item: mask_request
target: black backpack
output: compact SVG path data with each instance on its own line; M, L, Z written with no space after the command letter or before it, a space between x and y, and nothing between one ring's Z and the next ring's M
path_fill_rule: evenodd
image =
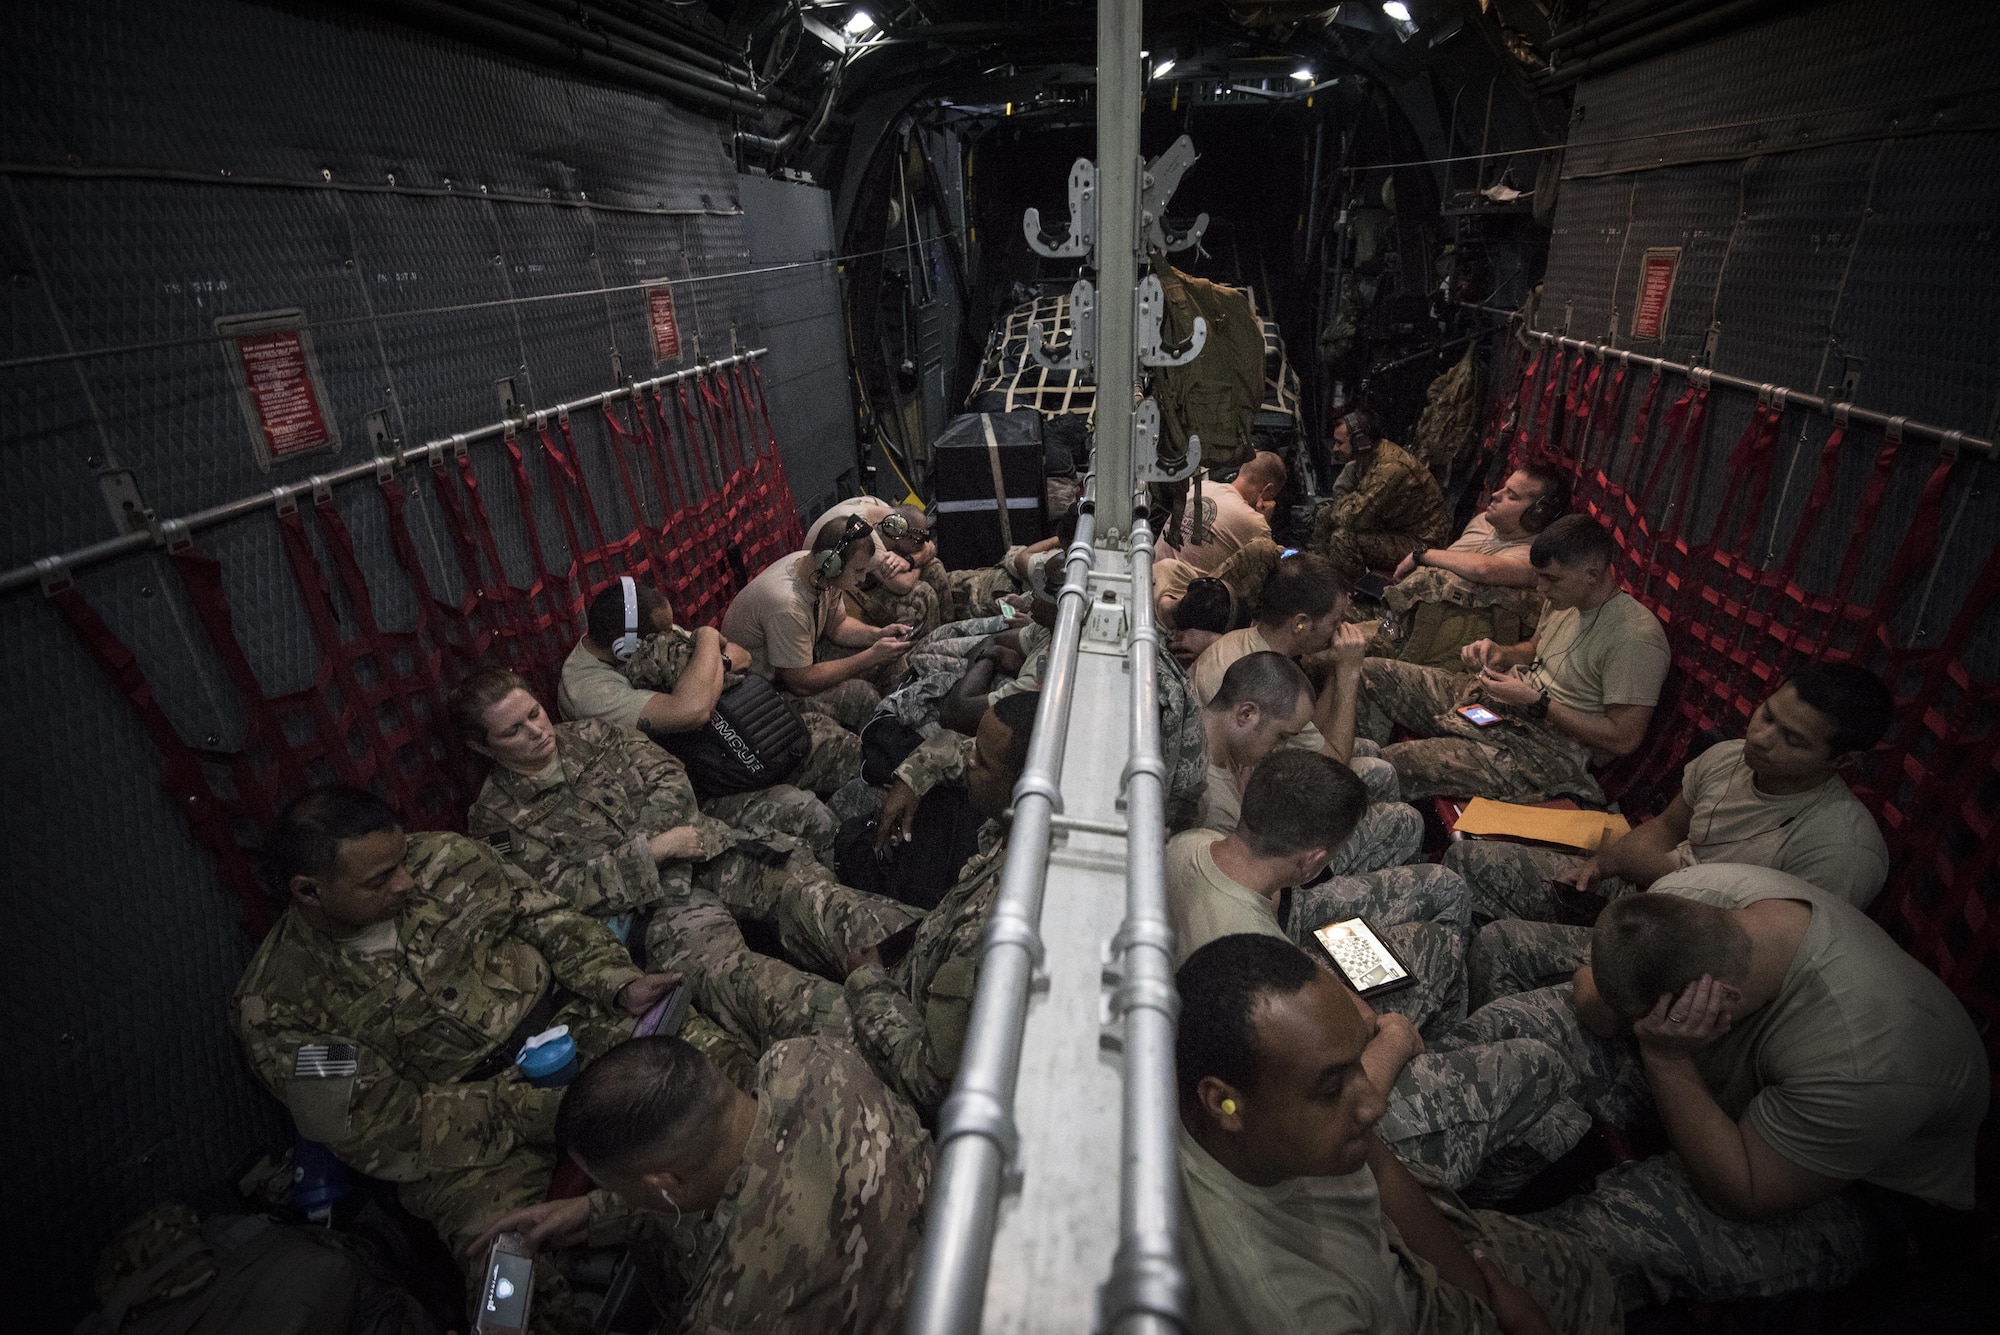
M707 724L693 731L657 736L661 744L681 761L699 798L705 799L761 789L782 782L804 762L812 746L811 736L794 707L769 680L748 673L724 689Z

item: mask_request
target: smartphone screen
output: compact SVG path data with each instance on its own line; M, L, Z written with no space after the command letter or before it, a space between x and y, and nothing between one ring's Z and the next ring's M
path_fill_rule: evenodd
M1331 923L1315 930L1314 935L1354 990L1363 993L1405 980L1410 976L1393 954L1362 918L1352 918Z
M1469 720L1481 727L1489 726L1500 721L1499 715L1483 706L1477 705L1460 706L1456 711Z
M502 1250L507 1240L504 1235L491 1251L481 1297L476 1330L482 1335L508 1335L526 1330L533 1283L533 1262L530 1256Z

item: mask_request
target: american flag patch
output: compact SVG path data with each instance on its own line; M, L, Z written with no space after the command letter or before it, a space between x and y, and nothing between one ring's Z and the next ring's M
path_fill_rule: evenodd
M357 1047L350 1044L303 1044L297 1049L294 1068L294 1078L325 1078L354 1077L358 1072Z
M511 832L506 830L500 830L484 836L484 841L501 854L510 854L513 850Z

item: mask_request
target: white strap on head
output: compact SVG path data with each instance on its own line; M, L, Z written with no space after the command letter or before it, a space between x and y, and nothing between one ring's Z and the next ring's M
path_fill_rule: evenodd
M640 644L639 615L636 580L629 576L619 576L623 599L623 634L610 646L614 659L621 664L629 660L637 651Z

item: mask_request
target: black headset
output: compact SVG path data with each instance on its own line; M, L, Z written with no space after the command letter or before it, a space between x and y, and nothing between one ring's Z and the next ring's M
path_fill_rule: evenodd
M636 581L630 576L619 576L623 599L623 633L611 644L611 652L615 661L621 664L628 662L636 653L640 646L639 612Z
M838 578L845 568L848 553L854 544L869 536L875 528L858 515L849 515L846 520L840 540L835 546L816 552L813 557L813 571L821 580L828 581ZM905 531L907 531L907 521L903 521ZM900 520L901 516L893 516L889 517Z
M1572 499L1571 486L1567 478L1558 476L1553 482L1542 482L1543 490L1523 511L1518 521L1523 530L1530 535L1538 534L1571 511Z
M1345 415L1341 422L1348 428L1350 446L1357 451L1372 450L1379 442L1379 427L1373 414L1365 410L1355 410Z

